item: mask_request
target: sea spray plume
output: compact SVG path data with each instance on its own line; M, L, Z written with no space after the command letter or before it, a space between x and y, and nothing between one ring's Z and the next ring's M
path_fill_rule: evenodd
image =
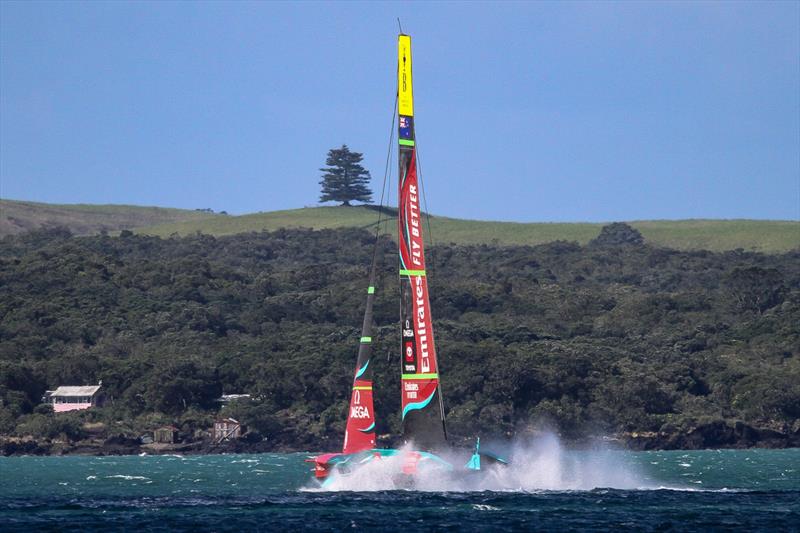
M422 466L414 477L411 485L402 473L405 455L414 451L413 444L405 445L396 456L389 457L364 457L360 462L349 465L346 472L335 471L320 491L352 491L363 492L406 489L437 492L508 491L532 492L543 491L590 490L597 488L638 489L657 488L613 450L599 447L589 450L566 450L554 433L546 433L532 439L514 442L510 448L510 466L492 465L474 474L462 469L470 456L462 451L453 451L440 454L441 458L453 465L452 472L431 462Z
M513 490L513 486L524 491L553 490L591 490L597 488L631 489L652 488L650 483L631 465L624 461L622 455L608 448L599 446L586 450L570 450L565 448L554 433L545 433L535 439L515 442L512 446L511 459L512 468L503 469L501 480L502 487L488 488L488 490Z
M467 476L459 479L452 490L463 490L518 491L529 492L544 491L589 490L600 488L631 489L656 488L631 465L624 460L623 455L600 445L588 450L572 450L565 448L553 432L545 432L534 438L513 441L508 451L509 466L494 465L485 470L478 476Z

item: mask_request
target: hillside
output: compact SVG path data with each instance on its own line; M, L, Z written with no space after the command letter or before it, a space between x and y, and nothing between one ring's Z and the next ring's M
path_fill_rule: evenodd
M5 200L0 200L0 236L20 234L34 229L63 226L76 235L91 235L106 231L112 233L127 229L140 234L164 237L200 233L217 236L284 228L335 229L340 228L375 229L379 210L373 206L333 207L315 207L231 216L195 210L121 205L96 205L84 204L64 205ZM681 250L698 250L723 251L738 249L770 253L780 253L800 248L800 221L734 220L660 220L656 221L634 221L628 223L639 230L649 244ZM561 240L586 244L599 234L603 223L520 223L471 220L432 216L430 222L434 244L473 244L534 245ZM383 231L394 232L394 211L384 208Z
M135 437L166 423L177 425L186 436L208 428L220 409L215 400L222 393L251 393L257 402L229 406L222 411L270 438L265 445L287 449L330 449L341 442L374 240L369 231L348 228L247 233L221 237L198 234L168 239L139 235L74 237L55 229L2 239L0 267L0 433L15 437L56 438L61 432L73 439L85 437L85 427L106 427L106 435ZM451 435L516 435L547 422L565 436L658 435L658 447L744 446L762 442L758 435L800 435L800 250L779 255L744 252L679 251L639 244L611 244L607 238L584 246L564 241L535 246L439 245L430 255L431 304ZM398 435L397 310L398 279L395 243L382 241L375 307L376 407L379 433ZM57 418L37 405L45 390L61 385L100 382L113 402L102 409ZM718 435L737 430L750 440Z
M68 228L74 235L88 235L100 233L104 231L112 232L144 226L191 221L196 223L222 216L200 211L168 208L118 205L69 204L65 205L0 199L0 237L21 234L35 229L62 226Z
M628 223L639 230L649 244L683 250L699 250L722 251L739 249L772 253L789 251L800 247L800 221L724 220L665 220L661 221L636 221ZM341 228L374 228L378 214L374 207L354 207L321 207L258 213L239 216L217 217L194 221L165 224L137 229L138 233L165 237L173 234L186 235L198 232L216 236L231 235L244 232L290 228L330 229ZM584 245L599 234L603 223L525 223L478 221L432 216L430 222L434 243L524 245L535 245L558 240L574 241ZM395 224L391 219L386 227L393 229Z

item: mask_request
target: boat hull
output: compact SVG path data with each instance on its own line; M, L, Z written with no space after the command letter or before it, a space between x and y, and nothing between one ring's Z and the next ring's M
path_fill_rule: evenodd
M454 471L453 465L436 454L426 451L387 449L373 449L349 454L341 453L333 453L323 454L306 460L314 464L314 470L315 479L325 487L337 476L349 476L357 469L377 461L387 462L391 467L390 474L395 485L399 488L405 488L414 486L413 480L416 476L423 473L434 472L448 473Z
M502 470L508 466L508 461L490 452L474 451L471 456L466 450L451 449L446 455L447 459L431 452L405 449L373 449L354 453L327 453L306 460L313 463L315 478L323 488L332 488L334 480L352 477L357 486L370 486L375 477L384 477L385 486L397 489L414 489L421 483L425 486L430 486L431 479L437 482L453 481L462 486L464 481L471 485L500 468ZM368 469L365 476L356 474L362 468Z

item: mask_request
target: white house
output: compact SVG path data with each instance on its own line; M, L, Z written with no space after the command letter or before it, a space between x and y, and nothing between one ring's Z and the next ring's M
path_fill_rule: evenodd
M55 391L47 391L43 400L52 405L55 412L61 412L86 409L98 405L103 401L100 392L101 385L94 385L92 386L59 386Z

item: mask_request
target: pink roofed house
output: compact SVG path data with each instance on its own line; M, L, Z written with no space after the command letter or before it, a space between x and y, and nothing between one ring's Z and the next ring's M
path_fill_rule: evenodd
M59 386L56 390L47 392L44 399L53 406L54 412L62 412L87 409L93 406L99 406L102 402L102 398L99 392L101 385L94 385L92 386Z

